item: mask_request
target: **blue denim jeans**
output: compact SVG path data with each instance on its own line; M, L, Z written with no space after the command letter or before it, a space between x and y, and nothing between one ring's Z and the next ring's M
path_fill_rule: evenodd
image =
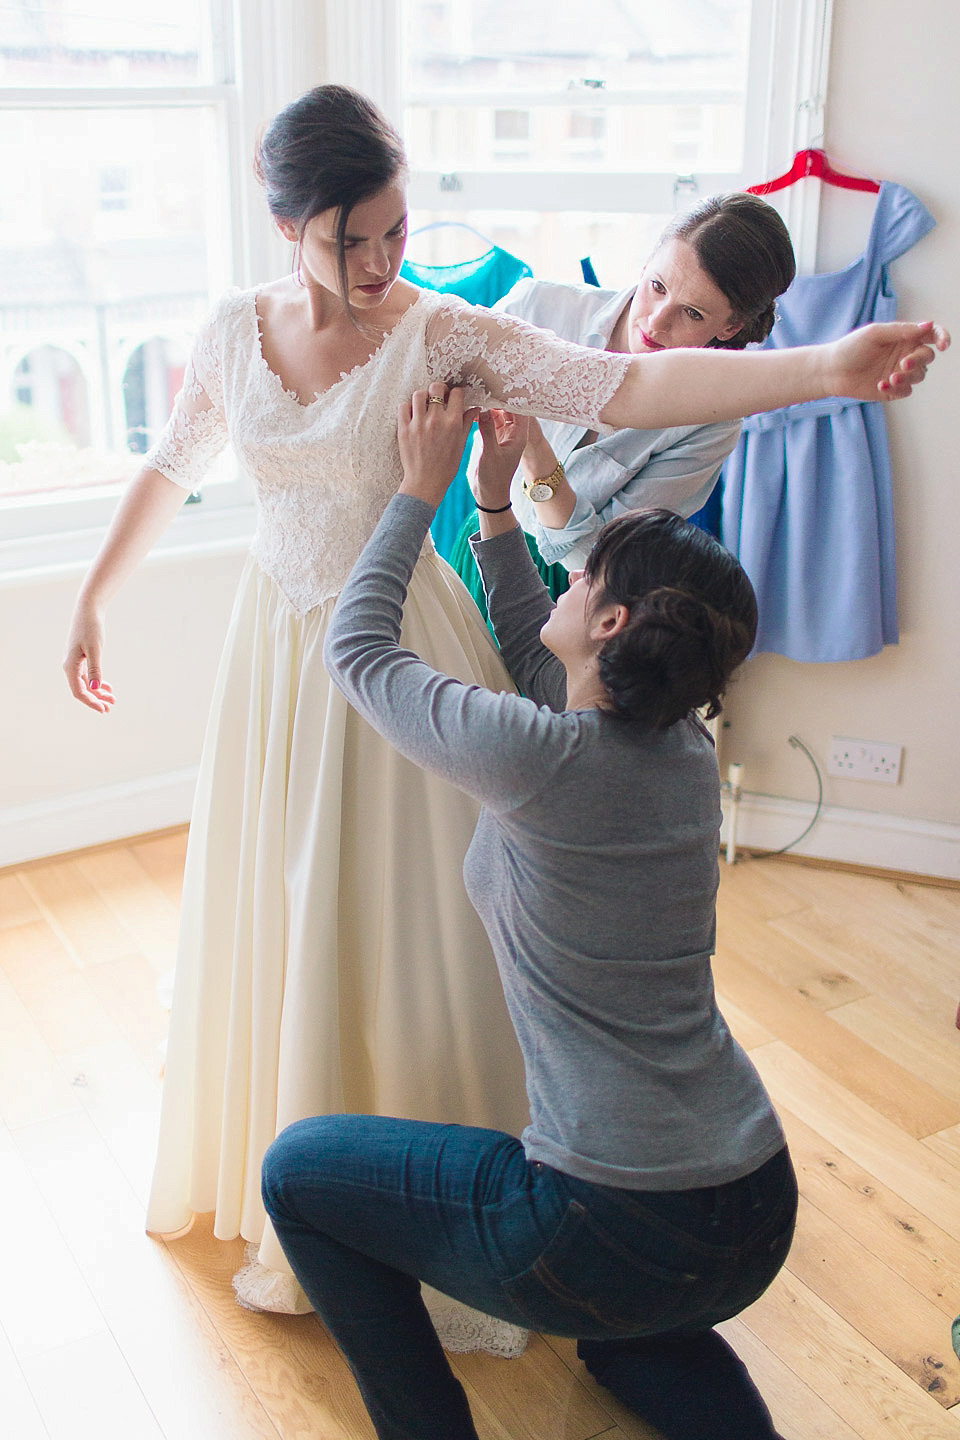
M593 1374L668 1440L775 1440L768 1411L738 1358L710 1328L755 1301L779 1271L791 1243L797 1204L796 1182L786 1149L745 1179L706 1189L642 1192L587 1183L527 1158L518 1139L497 1131L356 1115L332 1115L302 1121L286 1129L268 1150L263 1167L263 1200L292 1268L349 1363L380 1440L477 1440L466 1398L447 1361L420 1296L420 1280L483 1311L526 1327L579 1339L581 1356Z

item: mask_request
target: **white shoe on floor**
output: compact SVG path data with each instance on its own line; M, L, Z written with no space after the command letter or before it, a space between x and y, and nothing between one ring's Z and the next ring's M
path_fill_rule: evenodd
M469 1353L481 1351L503 1358L517 1358L526 1348L528 1332L523 1328L490 1316L423 1285L423 1299L444 1350L450 1353ZM251 1242L246 1249L247 1264L233 1277L233 1286L239 1304L251 1310L279 1314L305 1314L313 1310L309 1300L293 1275L271 1270L261 1264L258 1258L259 1246Z
M233 1287L239 1304L251 1310L294 1315L310 1313L313 1308L295 1277L291 1274L270 1270L258 1261L259 1246L251 1242L246 1249L246 1264L233 1276Z

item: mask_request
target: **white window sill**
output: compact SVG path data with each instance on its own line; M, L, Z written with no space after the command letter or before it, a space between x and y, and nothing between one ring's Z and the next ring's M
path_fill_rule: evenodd
M202 504L185 506L143 562L148 565L167 564L184 559L227 554L242 554L248 550L255 530L256 516L254 503L250 502L236 506L205 509ZM0 588L10 588L36 583L83 577L104 536L104 527L100 525L51 535L18 538L0 542Z

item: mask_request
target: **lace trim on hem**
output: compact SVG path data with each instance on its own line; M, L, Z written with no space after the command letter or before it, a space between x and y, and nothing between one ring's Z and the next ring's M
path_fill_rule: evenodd
M297 618L302 620L313 611L338 598L346 580L341 580L334 586L308 592L300 591L299 595L292 595L289 589L291 582L288 572L275 573L272 556L261 553L257 546L258 537L254 536L250 552L260 571L275 587L282 601ZM437 558L438 553L432 536L428 530L419 558L430 557Z
M424 1285L422 1291L424 1302L443 1348L447 1353L470 1353L482 1351L498 1357L510 1359L519 1357L526 1349L529 1333L526 1329L480 1311L450 1298Z

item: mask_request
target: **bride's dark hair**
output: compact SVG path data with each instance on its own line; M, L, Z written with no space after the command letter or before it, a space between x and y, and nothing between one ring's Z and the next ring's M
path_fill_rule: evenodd
M604 708L654 729L665 729L694 710L703 709L709 719L720 712L722 696L734 670L749 655L757 630L757 607L753 587L736 558L708 534L668 510L627 513L603 528L586 562L585 574L591 585L591 609L611 602L628 607L629 621L598 653L598 672L609 702Z
M331 209L336 211L335 238L341 296L347 304L347 277L343 243L351 210L406 173L407 164L401 138L371 100L351 88L333 83L315 87L277 113L259 140L254 159L255 174L264 187L269 211L275 219L293 221L300 236L306 224L317 215Z

